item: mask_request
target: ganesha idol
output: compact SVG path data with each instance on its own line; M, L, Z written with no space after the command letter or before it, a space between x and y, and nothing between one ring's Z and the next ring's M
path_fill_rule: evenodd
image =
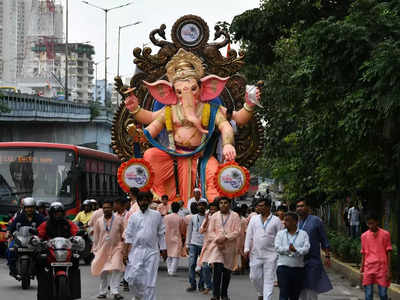
M180 197L186 204L192 193L196 185L200 187L203 195L211 202L219 195L214 180L219 164L225 162L234 161L236 156L234 133L230 120L234 121L239 125L244 124L252 118L255 104L246 98L246 102L241 110L235 111L227 116L227 109L220 104L218 97L223 90L228 79L213 75L204 76L205 72L201 59L191 52L181 48L166 65L166 74L169 81L161 80L151 83L143 81L149 92L158 102L164 104L163 108L155 112L143 109L139 104L138 98L132 94L126 98L125 105L137 122L147 126L142 131L153 147L145 150L143 158L151 164L155 176L152 191L157 196L168 195L170 200L176 200ZM223 157L220 162L212 155L216 145L214 131L219 131ZM157 138L165 128L167 136L167 143L161 143ZM256 97L259 100L260 94L257 88Z

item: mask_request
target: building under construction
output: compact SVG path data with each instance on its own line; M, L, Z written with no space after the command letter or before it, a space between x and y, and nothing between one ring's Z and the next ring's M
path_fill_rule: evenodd
M0 79L1 85L16 86L24 92L31 92L45 96L62 98L64 93L65 71L65 49L63 27L63 7L59 0L0 0ZM71 99L81 102L87 102L92 99L93 63L91 58L94 51L92 46L84 44L72 44L69 48L70 69L69 84Z

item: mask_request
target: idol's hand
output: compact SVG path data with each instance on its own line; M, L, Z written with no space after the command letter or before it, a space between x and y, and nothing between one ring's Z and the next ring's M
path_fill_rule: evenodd
M223 150L224 159L229 162L230 161L234 161L236 157L236 151L233 145L229 144L225 144L227 145L224 145Z
M245 96L246 103L248 106L248 107L252 108L256 106L256 103L252 101L250 101L248 93L246 91L246 98ZM259 88L257 87L255 87L256 92L255 93L256 102L259 103L260 103L261 96L261 92Z
M257 101L260 101L261 96L261 92L259 88L257 86L256 91L256 97Z
M125 105L130 112L133 112L138 106L138 102L139 104L138 98L133 94L131 94L131 95L127 97L125 101Z

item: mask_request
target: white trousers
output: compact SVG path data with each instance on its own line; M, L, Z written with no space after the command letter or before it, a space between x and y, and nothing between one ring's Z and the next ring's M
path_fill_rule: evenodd
M132 300L156 300L156 289L153 287L146 287L144 290L140 291L138 291L134 289L133 290L134 298L133 296Z
M300 294L299 296L299 300L317 300L318 298L318 293L310 289L303 289Z
M276 261L272 262L268 260L264 260L261 264L250 265L250 272L249 276L252 283L256 289L259 296L263 296L264 300L272 300L274 286L276 267Z
M112 295L119 294L119 290L120 282L122 278L123 274L123 272L116 270L112 270L114 271L103 271L100 276L100 294L106 295L108 290L108 286L110 286L110 292Z
M176 274L179 262L179 258L177 257L167 257L167 262L166 260L168 272L169 275L174 275Z

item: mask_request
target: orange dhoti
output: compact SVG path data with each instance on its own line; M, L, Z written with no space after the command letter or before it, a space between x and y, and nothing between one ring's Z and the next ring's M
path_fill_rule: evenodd
M171 202L176 200L176 188L174 170L173 157L161 150L155 147L145 150L144 159L150 163L154 172L154 177L153 192L159 197L167 194ZM186 206L188 201L192 196L196 179L198 160L201 155L197 154L190 157L176 157L178 164L178 173L179 189L180 195ZM206 197L210 203L219 195L214 182L214 177L219 165L217 160L212 156L208 161L206 167Z

